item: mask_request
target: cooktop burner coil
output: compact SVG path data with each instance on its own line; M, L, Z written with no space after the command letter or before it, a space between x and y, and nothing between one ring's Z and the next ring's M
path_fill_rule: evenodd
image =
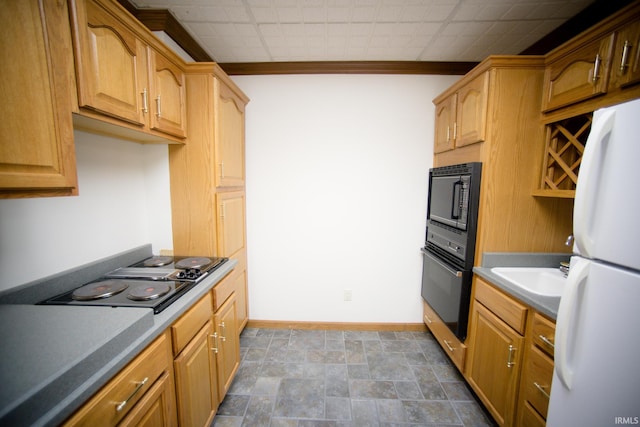
M166 294L171 290L171 286L166 283L153 283L153 284L137 286L130 288L127 294L127 298L136 301L143 301L152 300L160 297Z
M72 296L72 300L85 301L107 298L112 296L118 294L128 288L128 283L121 280L106 280L104 281L100 281L88 284L73 291Z
M212 263L211 259L204 257L191 257L182 259L175 263L175 267L181 269L202 269Z
M146 267L159 267L168 265L172 263L173 261L173 257L169 256L153 256L153 257L146 259L143 264Z

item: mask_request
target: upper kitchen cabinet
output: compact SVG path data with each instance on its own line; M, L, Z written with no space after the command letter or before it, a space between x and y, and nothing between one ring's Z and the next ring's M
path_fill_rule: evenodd
M640 1L629 6L554 50L547 55L542 105L542 121L546 126L545 146L541 153L543 159L538 188L533 191L534 196L570 199L574 197L584 148L591 129L592 114L595 110L640 97L640 28Z
M485 137L487 113L487 100L489 80L489 73L482 73L452 93L446 93L434 100L436 107L434 152L438 153L448 151L460 147L484 141Z
M186 92L184 66L181 60L157 40L155 36L118 4L108 0L70 0L77 80L79 115L75 119L76 127L109 133L141 142L183 142L186 135Z
M209 63L190 64L186 77L187 81L188 118L189 134L185 146L173 145L169 147L170 179L171 187L174 252L184 255L214 256L219 255L218 243L217 216L218 208L216 200L216 193L230 189L237 190L243 188L238 186L223 188L222 176L238 178L230 182L236 185L244 185L244 106L249 100L217 64ZM232 220L230 211L227 220Z
M595 40L587 44L568 55L563 55L557 59L550 62L546 69L543 105L543 111L547 111L606 93L609 77L610 66L613 48L614 35L610 34L600 39Z
M629 85L640 82L640 20L626 25L617 32L615 51L612 63L612 69L610 83L610 87L615 88L623 88Z
M0 197L5 198L76 195L78 193L73 128L71 113L75 107L73 58L71 48L71 37L68 24L68 9L65 1L28 0L3 2L0 12L0 23L3 33L0 39L0 52L3 74L0 80L0 115L4 119L0 131Z
M216 187L226 187L243 186L245 179L244 163L245 159L244 150L245 143L244 139L245 107L248 100L244 95L233 90L226 78L216 78L214 82L214 130L215 134L216 182Z
M545 122L551 122L582 114L588 113L600 108L640 97L640 56L640 2L633 3L550 52L546 57L546 66L542 105Z
M481 262L481 253L490 251L511 252L564 252L568 250L564 245L567 236L572 230L572 202L567 200L537 199L531 195L537 187L543 160L541 154L544 149L544 126L540 120L540 107L545 65L543 56L490 56L433 101L436 106L443 100L454 94L459 97L467 90L467 99L475 99L475 105L482 97L472 94L484 89L483 111L464 108L458 100L458 117L462 108L468 113L462 113L462 118L473 118L484 123L481 142L459 146L456 142L455 149L434 153L434 166L445 166L468 162L483 162L482 170L476 250L476 263ZM462 136L472 133L468 127L466 132L463 126Z

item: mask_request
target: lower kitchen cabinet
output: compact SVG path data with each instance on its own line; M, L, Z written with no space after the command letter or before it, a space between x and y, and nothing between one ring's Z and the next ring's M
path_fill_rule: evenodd
M216 285L211 292L207 293L171 326L173 341L175 378L179 425L186 427L203 427L211 424L219 404L223 399L231 384L239 366L240 359L239 344L239 333L237 327L237 301L234 286L236 275L233 271Z
M178 408L178 416L181 426L188 427L200 427L210 425L216 412L220 400L218 396L217 379L216 356L213 344L214 337L212 320L208 320L201 329L175 360L174 365L176 380L176 389Z
M140 401L123 420L118 427L136 426L141 427L171 426L175 425L175 410L169 409L174 407L174 397L173 382L169 372L165 372L162 376L143 397Z
M476 276L474 280L474 299L472 303L470 319L470 332L468 342L469 349L465 372L467 380L497 422L501 426L513 426L515 420L521 365L523 359L524 339L524 327L526 323L527 307L496 289Z
M555 323L534 311L531 327L531 332L527 334L526 352L519 400L518 425L545 425L550 396L554 365L554 349Z
M213 298L211 293L207 293L171 326L175 359L174 366L178 412L178 418L181 426L189 427L196 426L200 427L210 425L216 412L220 400L218 395L217 378L217 360L212 341L214 333L212 319L213 311L212 304Z
M171 340L169 334L165 332L152 343L108 383L69 419L65 422L63 426L113 426L117 424L131 426L177 426L174 379L171 361Z
M214 322L213 347L216 354L217 362L218 386L218 393L222 401L230 387L240 362L239 335L237 331L237 301L235 292L233 292L214 314ZM230 280L234 278L229 276L222 281Z

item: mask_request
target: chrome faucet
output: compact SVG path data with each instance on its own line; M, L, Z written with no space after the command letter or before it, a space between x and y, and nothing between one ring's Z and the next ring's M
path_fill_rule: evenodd
M559 270L563 273L564 277L567 277L569 273L570 267L570 263L568 262L560 262ZM571 234L566 238L565 245L569 247L573 245L574 241L574 236L575 235Z
M569 262L560 262L559 270L563 273L564 277L567 277L569 273L570 267L570 266Z

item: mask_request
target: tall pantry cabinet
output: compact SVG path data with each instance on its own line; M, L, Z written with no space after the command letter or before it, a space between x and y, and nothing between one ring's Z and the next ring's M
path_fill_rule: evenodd
M169 146L170 176L174 254L181 255L230 257L239 263L228 279L235 285L232 295L236 300L237 329L239 333L248 321L247 299L245 197L244 133L245 107L249 100L217 64L211 63L190 64L186 77L188 137L185 146Z

